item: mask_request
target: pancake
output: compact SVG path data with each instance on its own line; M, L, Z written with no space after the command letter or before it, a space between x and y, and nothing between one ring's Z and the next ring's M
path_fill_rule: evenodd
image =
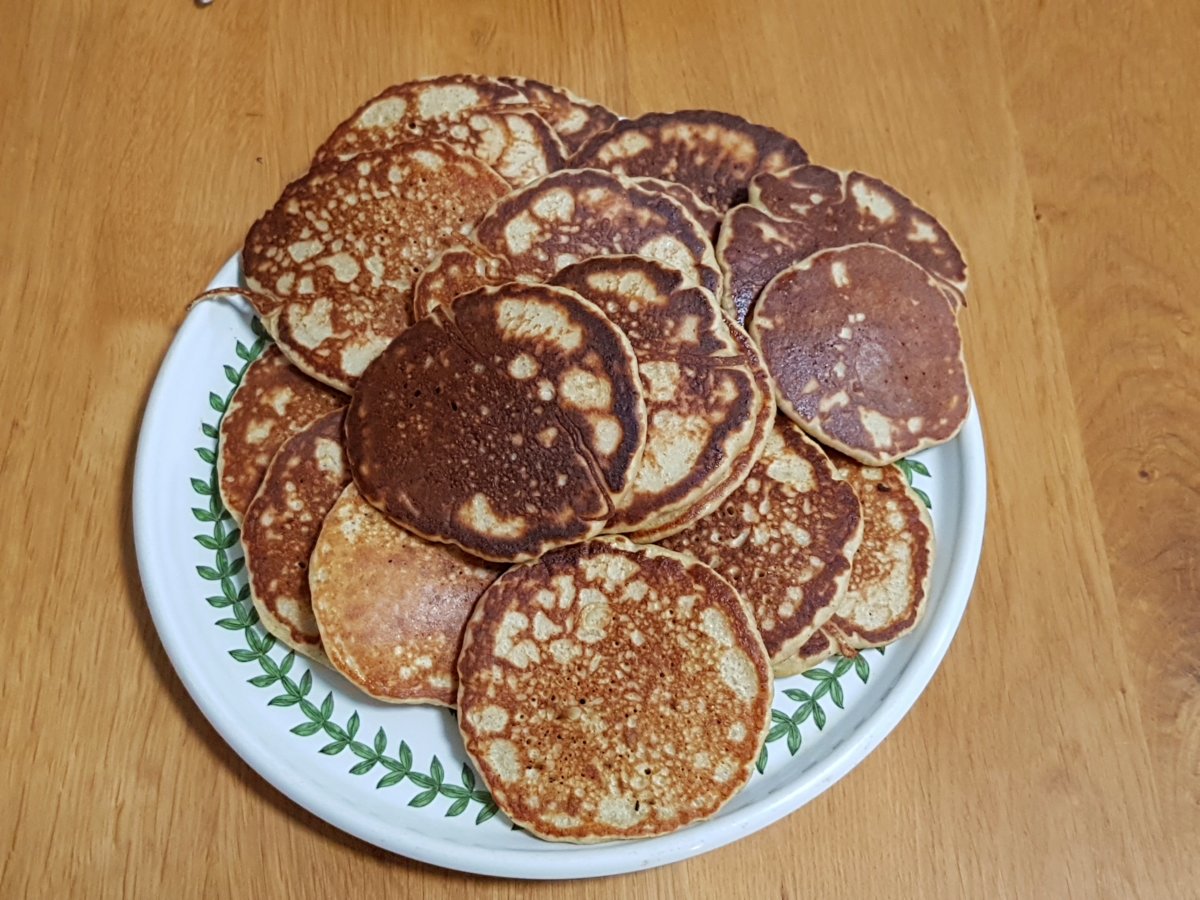
M512 568L484 592L468 624L459 661L459 723L467 752L498 807L516 823L543 839L584 843L661 835L713 816L750 778L769 725L773 686L767 655L746 607L727 581L697 561L654 546L638 547L620 538L607 538L553 552L535 563Z
M713 207L699 198L692 189L680 183L647 177L640 177L631 179L637 186L653 192L665 194L678 202L697 220L711 240L715 241L721 225L722 215Z
M567 152L548 122L527 106L524 94L492 78L454 74L393 85L362 105L351 117L338 126L315 153L315 162L353 157L361 153L388 150L418 138L437 139L488 165L511 185L521 185L562 167Z
M752 311L749 331L759 345L775 383L780 410L820 442L840 450L868 465L882 465L954 437L967 417L970 397L956 316L937 278L907 258L878 244L859 244L820 252L778 274L763 291Z
M751 305L766 284L783 269L822 249L858 243L877 243L901 253L945 281L951 289L945 292L956 308L967 285L966 264L956 244L940 223L902 194L880 180L859 172L842 172L808 164L780 173L765 173L756 177L750 186L750 204L731 209L722 227L717 253L726 280L722 305L744 321Z
M821 663L838 653L839 648L824 629L818 629L791 657L771 665L776 678L790 677L817 667Z
M684 530L718 508L742 483L762 454L776 418L776 403L768 401L759 406L755 419L750 443L735 458L727 474L692 505L678 512L651 518L642 529L629 535L634 540L640 543L651 543ZM727 314L723 314L726 326L738 347L764 397L773 397L774 388L758 348L745 331Z
M598 257L567 267L552 277L551 284L570 289L598 306L628 337L634 351L646 401L647 431L645 450L631 488L618 500L616 511L605 527L606 532L638 531L658 517L671 516L696 503L727 477L737 456L754 440L756 419L763 405L773 404L773 394L760 388L751 368L728 329L713 296L663 264L635 256Z
M342 447L343 410L324 415L283 443L268 467L262 483L246 513L241 535L252 598L264 627L284 644L309 657L324 660L319 629L314 616L308 579L309 560L323 520L350 479Z
M648 191L620 176L592 170L563 170L549 175L501 199L475 228L474 239L487 252L509 259L516 274L543 281L566 266L590 257L612 255L636 255L655 259L683 272L688 278L716 294L720 290L721 278L712 245L705 230L680 203L662 193Z
M412 305L415 319L423 318L439 305L448 305L455 297L482 287L496 286L516 279L516 274L506 258L492 255L470 241L444 250L419 276L414 288Z
M485 560L512 561L533 559L552 548L595 536L614 512L616 499L630 486L646 440L646 416L636 361L628 339L597 307L569 291L542 285L510 284L462 295L448 307L440 306L397 338L363 374L347 413L347 447L356 482L366 499L399 524L430 540L452 543Z
M825 453L794 424L784 420L776 423L762 455L743 484L728 497L720 511L704 518L687 530L666 539L662 546L697 557L727 579L749 603L773 664L792 657L834 613L847 590L852 561L863 535L861 508L853 488L839 476Z
M312 603L325 652L335 668L372 697L393 703L427 703L453 707L457 696L456 664L464 626L478 597L500 572L498 565L485 563L446 545L427 542L394 524L364 500L353 483L348 484L326 517L312 553L309 574Z
M348 393L368 362L410 323L410 289L422 267L446 247L460 242L494 201L509 190L503 180L480 162L436 141L415 141L388 151L319 165L286 188L278 203L251 227L241 257L246 282L257 294L251 298L265 326L291 361L312 377Z
M837 633L837 641L853 648L879 647L889 643L914 630L924 613L933 564L934 542L932 521L924 504L909 485L902 472L894 466L869 467L834 452L831 456L833 463L858 493L863 508L863 538L854 560L847 590L828 626Z
M530 79L501 76L497 80L520 91L528 105L545 119L562 141L568 153L573 153L592 136L608 128L618 120L618 116L600 104L579 97L565 88Z
M815 243L812 250L857 243L874 243L886 246L909 258L959 291L966 292L968 282L966 261L953 238L938 220L896 189L882 180L858 171L838 171L816 166L802 166L784 172L759 174L750 187L750 202L775 216L808 224Z
M313 420L346 404L348 398L325 385L310 378L289 363L277 346L271 344L248 366L221 420L217 462L218 481L222 503L236 522L240 524L272 458L282 443Z
M630 176L646 176L683 183L721 214L747 199L750 180L759 173L779 171L808 162L808 156L798 142L774 129L751 123L739 116L708 110L686 110L667 113L653 113L618 122L607 131L592 137L569 161L570 167L603 169Z

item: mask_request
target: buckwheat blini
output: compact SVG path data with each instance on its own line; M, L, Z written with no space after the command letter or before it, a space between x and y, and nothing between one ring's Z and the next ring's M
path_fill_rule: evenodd
M485 164L512 185L521 185L562 167L566 151L557 134L541 116L528 106L524 94L494 78L469 75L450 75L418 80L389 87L366 103L336 129L315 154L315 160L348 159L362 153L391 149L420 138L435 139Z
M340 410L323 416L283 443L269 466L257 494L247 510L241 534L252 598L264 627L286 645L310 657L324 659L318 625L314 617L308 579L309 560L323 520L350 479L341 440L344 411Z
M286 188L280 200L252 226L241 257L247 284L258 293L250 298L266 328L292 362L311 376L347 393L368 363L411 322L411 289L422 268L444 248L461 242L492 203L509 190L507 184L484 164L437 141L416 141L385 151L320 164Z
M779 664L795 654L834 613L845 596L851 576L851 566L863 534L861 506L852 486L838 473L824 452L789 420L779 420L762 455L744 483L726 500L721 509L663 542L667 548L694 555L729 580L749 603L773 664Z
M457 694L456 663L467 618L480 594L494 579L502 568L471 557L450 545L428 542L393 523L364 500L353 483L347 486L325 518L312 553L308 574L313 610L326 654L333 666L374 698L396 703L426 703L453 707Z
M648 837L664 834L712 816L749 780L769 725L773 684L767 653L742 599L724 579L696 560L658 547L634 545L621 538L606 538L552 552L537 562L512 568L483 593L468 624L459 661L459 724L467 750L497 805L517 824L548 840L585 842Z
M903 194L881 180L857 171L839 171L807 164L779 173L760 173L749 186L749 203L730 209L722 226L717 252L725 278L722 305L742 322L762 289L778 272L822 249L866 242L883 245L904 255L947 283L947 296L957 309L967 286L967 266L957 245L941 223Z
M535 558L550 548L592 537L614 513L617 498L630 486L646 440L646 412L636 361L629 339L598 308L571 291L544 285L510 284L470 293L436 309L398 337L364 373L347 412L346 446L356 482L364 497L394 521L427 539L452 543L484 559L510 562Z
M772 393L761 389L749 362L730 333L713 296L665 265L638 257L599 257L570 266L554 276L551 283L574 291L599 306L629 338L637 359L647 406L647 444L631 488L617 501L617 510L604 529L611 532L637 532L657 520L671 518L704 497L727 477L738 457L756 439L755 425L763 406L775 403Z
M221 421L218 454L218 480L222 502L236 521L240 524L271 460L281 444L316 418L343 406L349 401L346 396L305 375L288 361L276 345L270 345L246 370Z
M896 466L870 467L833 452L830 459L859 495L863 511L863 539L855 556L847 589L828 625L834 639L848 648L881 647L914 630L923 615L931 578L934 549L933 525L926 507Z
M757 173L782 170L808 162L807 154L797 141L771 128L757 125L735 115L708 110L684 110L665 113L652 113L619 122L590 140L569 160L569 166L603 169L632 177L645 176L682 183L720 213L746 200L749 183Z
M749 330L758 343L775 384L780 410L821 443L839 450L868 465L882 465L955 437L967 417L970 399L958 322L940 279L897 252L875 244L858 244L820 252L778 274L766 287L752 311Z

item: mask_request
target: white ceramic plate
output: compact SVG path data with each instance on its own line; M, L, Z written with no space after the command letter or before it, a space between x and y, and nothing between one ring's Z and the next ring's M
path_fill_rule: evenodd
M287 653L255 624L234 524L221 509L215 486L215 430L226 401L258 343L248 309L239 302L204 302L189 312L162 365L146 409L138 447L134 488L134 528L142 580L157 629L179 675L202 711L234 749L271 784L326 821L373 844L425 862L474 873L531 878L574 878L637 871L690 857L739 839L795 811L850 771L896 726L926 686L947 650L967 604L981 551L986 501L985 457L979 421L974 410L957 440L916 457L930 475L910 472L932 503L937 549L928 611L917 631L886 649L862 653L857 664L834 658L814 672L777 681L773 726L757 775L714 819L656 839L585 846L543 842L513 827L495 808L468 766L452 715L441 709L382 705L362 694L334 672ZM236 258L225 265L210 287L239 284Z

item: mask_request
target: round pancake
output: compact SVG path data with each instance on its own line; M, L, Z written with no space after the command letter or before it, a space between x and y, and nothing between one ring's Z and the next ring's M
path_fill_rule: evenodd
M261 485L246 513L241 534L251 595L265 629L285 644L303 654L323 661L320 634L313 612L308 577L309 560L324 518L350 479L342 447L343 410L337 410L318 419L283 443L268 467Z
M493 202L509 190L505 182L483 164L437 141L417 141L383 152L319 165L286 188L278 203L252 226L243 248L242 263L247 284L258 293L252 299L263 323L292 362L308 374L347 393L366 366L410 321L410 290L422 267L447 246L459 243Z
M484 592L468 623L459 662L459 725L469 754L498 807L516 823L544 839L582 843L662 835L714 815L749 779L769 726L773 684L767 656L749 613L735 590L712 570L693 559L653 546L638 547L620 538L607 538L553 552L536 563L512 568Z
M815 668L838 652L838 646L823 628L818 628L800 649L783 661L771 664L771 671L775 673L775 678L787 678Z
M751 179L760 172L779 171L809 162L807 154L797 141L769 127L753 124L738 116L709 110L686 110L667 113L653 113L618 122L607 131L592 137L569 161L570 167L603 169L631 176L646 176L683 183L720 213L746 200Z
M492 255L473 243L467 242L445 250L425 268L417 280L413 293L413 320L425 317L438 305L448 305L456 297L482 287L495 286L516 280L516 274L506 258Z
M762 289L778 272L822 249L858 243L876 243L897 251L946 281L946 294L956 308L963 304L961 293L967 287L966 264L959 249L941 223L883 181L856 171L844 172L808 164L779 173L764 173L756 177L750 186L750 204L733 208L726 217L716 251L726 280L721 304L744 321L751 305Z
M679 202L697 221L714 242L721 225L722 215L713 207L699 198L692 189L680 183L647 177L631 178L636 185L650 191L665 194Z
M776 423L762 455L742 485L730 495L719 511L700 520L690 528L663 541L664 547L695 556L727 579L749 603L773 664L791 658L833 614L846 592L853 558L862 538L863 528L860 505L853 488L838 475L825 453L794 424L783 419Z
M428 703L453 707L457 696L456 664L464 626L480 594L501 571L498 565L485 563L447 545L428 542L395 525L362 498L354 484L350 482L327 515L310 558L309 576L312 604L325 652L333 666L372 697L393 703Z
M664 265L638 256L598 257L565 268L549 282L569 289L596 304L628 337L635 353L646 403L647 433L645 449L631 488L618 500L616 512L604 528L610 532L638 531L656 518L671 516L695 503L727 477L737 456L754 440L756 417L764 404L773 403L773 395L760 389L751 368L728 329L713 296Z
M345 396L303 374L287 360L277 346L272 343L248 366L221 421L217 460L218 482L222 503L239 525L273 456L283 442L313 420L347 404Z
M915 628L924 612L933 564L934 542L932 521L923 502L915 493L900 470L893 466L876 467L864 466L849 458L833 452L831 459L838 470L856 490L862 504L863 516L863 538L854 560L847 591L829 625L841 643L854 648L878 647L894 641Z
M966 419L970 397L956 315L935 277L907 258L878 244L859 244L820 252L778 274L763 291L751 313L750 332L759 345L775 383L779 408L813 437L869 465L882 465L954 437Z
M635 358L628 339L595 305L564 289L515 283L469 293L434 311L398 337L363 374L347 413L347 448L356 481L365 498L395 521L427 539L452 543L479 557L499 561L532 560L549 549L596 535L613 513L616 499L630 486L645 443L646 412Z
M651 518L643 528L628 536L640 543L652 543L684 530L718 508L742 483L762 454L776 418L776 405L771 399L774 395L774 388L758 348L745 331L727 314L723 314L726 327L733 338L752 374L761 394L768 399L760 405L755 417L750 442L735 458L727 474L690 506L674 513Z
M565 88L526 78L500 76L497 80L520 91L531 108L542 116L554 130L562 141L568 153L574 153L587 139L608 128L618 120L618 116L600 104L581 98Z
M681 204L663 193L647 191L621 176L593 170L563 170L549 175L501 199L475 228L474 239L489 253L509 259L515 273L544 281L565 266L594 256L635 255L655 259L683 272L688 278L716 294L720 288L721 278L712 245L704 229Z
M315 160L348 159L361 153L387 150L421 137L440 140L488 165L511 185L521 185L562 167L567 150L548 123L526 104L525 95L493 78L454 74L393 85L368 101L330 135L315 154Z
M901 253L961 292L967 290L967 266L960 249L941 223L906 196L882 180L858 171L840 171L809 165L775 173L763 173L755 178L750 188L750 203L778 217L806 224L812 237L806 256L819 249L858 243L877 243Z

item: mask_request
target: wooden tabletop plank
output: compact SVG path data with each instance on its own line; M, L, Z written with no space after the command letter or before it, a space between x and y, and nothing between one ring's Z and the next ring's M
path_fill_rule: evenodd
M0 3L0 398L0 490L5 619L0 652L0 896L315 896L526 896L1182 896L1200 877L1200 492L1199 181L1192 172L1200 130L1194 91L1200 8L1152 1L1120 13L1086 2L848 3L567 2L351 4L134 2ZM186 695L149 621L132 551L130 499L133 447L149 386L186 306L332 126L380 86L418 75L454 71L512 72L557 81L626 113L699 105L733 110L796 135L819 162L877 173L937 213L962 241L972 269L964 337L988 447L990 503L983 566L960 633L930 688L889 739L839 784L781 823L709 855L646 873L563 885L531 885L459 875L391 855L338 832L277 793L227 747Z

